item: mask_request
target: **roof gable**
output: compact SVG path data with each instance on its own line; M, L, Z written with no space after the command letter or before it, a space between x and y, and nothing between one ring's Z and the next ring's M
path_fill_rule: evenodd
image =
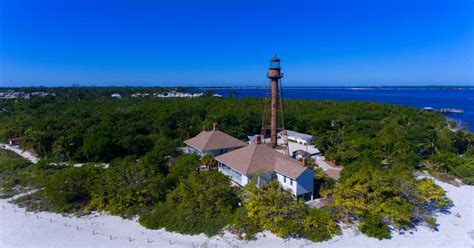
M282 132L286 132L286 135L302 139L303 140L310 141L314 139L314 136L302 133L301 133L294 131L288 130L286 130L279 133L282 134Z
M309 169L298 162L297 161L274 150L265 144L253 144L248 146L216 157L216 160L229 166L247 175L272 172L276 172L294 179L298 178L304 171Z
M248 144L244 142L225 133L218 130L213 131L203 131L196 136L192 138L185 141L184 143L197 149L203 152L222 149L233 148L237 148L242 147Z

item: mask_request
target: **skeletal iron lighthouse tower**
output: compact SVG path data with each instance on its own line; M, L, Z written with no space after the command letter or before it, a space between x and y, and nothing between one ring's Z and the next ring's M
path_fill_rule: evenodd
M284 128L283 107L283 101L281 87L281 78L283 77L283 73L281 73L280 60L276 55L270 60L270 66L267 73L267 77L270 79L270 85L264 110L262 125L262 134L264 138L268 138L268 131L270 131L270 144L274 149L278 146L284 149L287 149L287 142L286 133Z

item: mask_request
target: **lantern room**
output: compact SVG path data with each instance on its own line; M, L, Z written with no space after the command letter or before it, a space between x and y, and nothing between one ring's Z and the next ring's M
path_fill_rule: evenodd
M274 57L271 59L270 64L270 69L280 69L280 60L275 54Z
M273 80L277 80L283 77L283 74L281 73L280 60L275 54L274 56L270 61L270 66L267 73L267 77Z

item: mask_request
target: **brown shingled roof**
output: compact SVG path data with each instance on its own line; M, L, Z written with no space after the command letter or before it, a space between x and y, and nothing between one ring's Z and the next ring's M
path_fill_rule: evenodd
M203 131L196 136L183 142L186 144L193 147L203 152L221 149L233 148L237 148L242 147L248 144L244 142L225 133L218 130L212 131Z
M274 150L266 144L251 144L251 145L232 151L216 157L216 160L237 170L244 174L248 175L272 172L274 171L294 179L298 178L304 171L309 169L301 164L301 163L285 155Z

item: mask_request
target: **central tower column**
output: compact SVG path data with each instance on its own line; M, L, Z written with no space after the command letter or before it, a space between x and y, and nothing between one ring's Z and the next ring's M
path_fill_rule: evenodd
M277 112L278 106L278 82L276 79L272 79L271 88L272 86L271 93L271 125L270 142L273 148L277 146L278 124L278 110Z
M280 59L275 55L270 62L270 66L268 71L267 76L271 81L271 108L270 139L270 143L272 147L276 147L278 144L278 130L279 132L278 123L279 114L278 112L279 108L278 103L279 105L279 81L282 77L280 63Z

